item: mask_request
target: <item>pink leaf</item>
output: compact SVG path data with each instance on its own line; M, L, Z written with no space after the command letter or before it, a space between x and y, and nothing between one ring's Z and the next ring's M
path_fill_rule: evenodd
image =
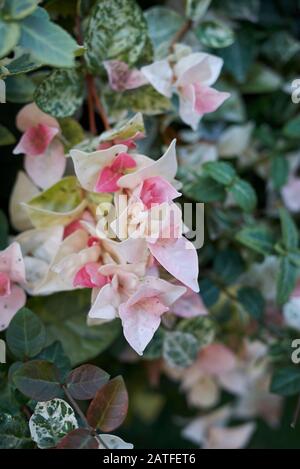
M121 176L120 174L115 172L111 170L111 167L105 167L101 172L97 181L95 185L94 191L99 193L106 192L115 192L119 190L117 183Z
M25 156L25 168L27 173L36 185L43 189L47 189L48 188L60 180L64 173L66 165L66 159L63 146L58 140L54 140L43 155L35 156Z
M0 331L7 328L11 320L20 308L21 309L25 304L26 302L26 295L22 288L18 286L14 285L11 288L11 294L5 297L0 295Z
M11 282L9 277L7 273L0 272L0 297L6 297L10 295L11 293Z
M52 140L56 136L59 131L57 128L48 126L43 124L38 124L37 126L31 127L25 131L18 144L12 153L17 154L22 153L31 156L35 156L43 154L47 149Z
M177 197L181 195L169 182L160 176L156 176L144 180L141 191L140 196L142 201L149 210L153 204L160 204L164 202L170 202Z
M171 239L161 239L154 243L148 243L148 246L152 254L161 265L172 275L178 280L196 292L200 291L197 280L198 276L198 260L197 253L192 243L183 237L181 237L175 240Z
M73 287L81 286L79 287L93 288L95 287L100 288L107 283L107 278L98 272L100 264L96 262L89 262L77 272L73 281Z

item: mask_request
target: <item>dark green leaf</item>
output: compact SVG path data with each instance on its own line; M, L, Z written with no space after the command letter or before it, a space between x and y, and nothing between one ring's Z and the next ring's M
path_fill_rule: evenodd
M15 137L10 130L5 127L1 125L0 126L0 146L11 145L15 143L16 142L16 138Z
M201 22L199 26L196 28L195 33L197 37L204 46L208 47L217 48L221 48L230 46L234 41L234 33L232 29L225 24L218 21L214 21L210 20Z
M210 177L206 176L200 176L192 183L183 187L183 191L186 195L194 200L201 202L207 202L222 201L226 198L226 193L223 185L219 183Z
M60 371L62 376L65 376L71 369L71 363L69 357L65 353L61 343L59 341L55 341L50 345L42 350L34 359L41 360L45 360L54 364Z
M282 257L280 262L279 271L277 282L277 304L283 304L288 301L290 295L294 288L296 283L298 270L296 266L291 263L287 257Z
M61 395L61 390L59 370L51 363L43 360L34 360L25 363L14 373L13 378L14 383L19 391L20 391L27 396L37 401L46 401L58 396Z
M295 367L285 367L287 368L280 369L275 372L273 376L270 389L272 393L278 394L284 396L289 396L297 394L300 392L300 372L299 368Z
M248 212L253 211L256 205L257 201L256 193L252 187L248 182L238 178L228 190L235 200L238 206L240 206L244 211Z
M283 131L283 135L288 138L295 139L300 139L300 115L297 116L287 122L284 126Z
M265 302L260 292L256 288L248 287L243 287L238 290L237 297L238 300L241 304L247 313L256 320L260 320L263 316L265 306Z
M287 159L282 155L276 155L272 158L271 163L271 176L274 188L278 190L279 188L280 190L282 186L286 184L288 176L289 171L289 167Z
M203 167L204 173L205 173L216 181L226 186L232 184L236 175L236 171L230 163L220 162L222 161L215 161L217 162L212 161L204 164Z
M220 294L220 290L211 280L207 279L202 279L199 283L200 290L203 301L207 307L211 307L213 305L218 301Z
M46 336L44 325L36 315L26 308L22 308L13 318L10 323L6 334L7 344L11 351L17 358L22 359L33 357L40 352L45 344Z
M263 226L259 227L248 227L244 228L237 233L236 238L239 242L243 244L249 248L264 255L267 255L273 253L273 247L275 243L275 238L271 232L267 228Z
M6 248L8 244L8 223L6 217L2 211L0 209L0 250L2 250Z
M298 246L299 238L298 229L296 225L288 211L284 208L280 208L279 210L281 225L281 230L282 234L283 242L284 245L287 250L292 249L296 249Z
M215 272L219 275L224 283L227 284L233 283L243 272L245 267L244 262L238 252L230 249L218 252L215 258L213 267Z

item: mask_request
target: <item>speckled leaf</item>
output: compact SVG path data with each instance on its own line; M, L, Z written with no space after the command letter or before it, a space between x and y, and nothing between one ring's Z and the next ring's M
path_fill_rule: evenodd
M38 87L35 92L34 99L37 105L46 113L56 117L64 117L73 115L76 110L81 106L84 97L83 76L76 70L66 70L62 69L53 71Z
M186 333L191 334L197 339L198 343L198 347L203 347L208 345L214 341L216 333L216 325L214 321L210 317L202 316L197 316L199 317L183 319L178 326L178 331Z
M145 20L141 9L135 0L115 0L112 2L109 0L98 0L90 14L85 34L85 44L87 48L86 57L87 66L95 73L101 69L103 60L110 60L115 59L124 61L130 65L135 64L143 53L147 40L147 24Z
M0 449L25 449L29 448L33 446L28 430L28 426L26 420L19 416L13 416L9 414L1 412L0 417Z
M100 434L101 439L109 449L133 449L133 444L125 442L121 438L114 435L106 434ZM101 443L100 446L101 448Z
M64 178L60 181L39 195L35 197L28 202L23 204L27 211L33 225L38 228L53 226L59 224L65 225L77 218L84 209L87 203L83 200L83 194L75 176L69 176Z
M204 21L196 28L195 34L202 44L208 47L217 48L227 47L231 45L234 41L234 35L233 30L226 25L220 22L214 21Z
M138 113L130 119L120 123L112 129L102 133L99 139L100 142L109 142L115 140L125 140L133 138L139 133L144 134L145 131L142 113Z
M170 332L166 334L163 346L163 356L169 366L174 367L179 367L183 368L187 367L192 364L196 357L198 350L198 342L196 338L191 334L178 331Z
M160 94L153 88L150 86L143 86L142 88L122 93L116 93L108 90L105 95L107 107L111 113L130 110L134 112L141 112L147 115L154 115L166 112L171 109L171 101L167 98Z
M29 421L29 426L32 439L36 442L38 447L42 449L54 447L59 440L67 434L77 428L78 424L72 407L65 401L61 399L55 399L45 402L40 402L36 405L35 410Z

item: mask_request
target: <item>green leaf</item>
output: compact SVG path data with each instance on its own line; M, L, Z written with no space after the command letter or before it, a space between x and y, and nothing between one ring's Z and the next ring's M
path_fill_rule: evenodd
M28 202L23 204L33 225L38 228L53 226L59 224L66 225L78 217L83 211L86 205L86 202L83 198L83 193L75 176L69 176L62 179L48 189L32 199Z
M236 33L234 43L230 46L219 50L219 54L224 60L224 69L230 73L239 83L243 83L246 79L250 69L253 63L257 53L257 49L255 40L246 28L241 28L243 29Z
M59 117L64 117L73 115L77 109L81 106L84 98L84 93L83 76L78 70L67 70L61 69L53 71L36 89L34 99L37 105L46 113L58 118Z
M248 287L243 287L238 290L237 294L237 298L247 313L252 317L257 320L262 319L264 313L265 303L264 299L261 294L256 288Z
M162 6L154 6L145 11L145 18L147 22L148 26L149 36L156 51L162 48L167 49L178 31L184 24L184 17L172 9Z
M42 350L35 358L37 360L44 360L52 363L61 371L61 376L65 377L67 373L71 371L71 363L68 357L65 353L63 347L59 341L55 341L50 345Z
M78 121L70 117L59 118L59 123L61 131L64 141L63 140L65 151L67 152L74 147L84 140L85 134L84 136L84 131Z
M226 193L224 189L224 186L210 177L206 176L199 176L194 182L188 185L187 184L183 186L183 193L194 200L201 202L207 202L222 201L226 198Z
M2 13L5 20L20 20L24 18L34 12L37 7L39 0L5 0L4 2L3 13Z
M243 272L245 268L244 262L242 258L238 252L230 249L226 249L226 250L218 252L214 260L213 269L219 276L225 284L230 284L234 282Z
M259 227L253 226L255 227L246 227L241 230L237 233L236 238L239 242L251 249L266 256L267 255L273 253L274 249L275 239L272 233L266 227L262 226L257 226Z
M74 411L68 403L62 399L53 399L47 402L39 402L36 406L33 414L30 420L29 425L31 436L39 448L44 449L54 447L59 440L66 435L78 427L78 425Z
M13 416L7 413L0 413L0 449L27 449L33 447L32 441L29 434L27 422L22 417L18 416Z
M8 102L19 103L27 103L32 101L35 89L35 86L31 78L23 74L15 76L8 76L5 81L6 85L6 98Z
M22 21L21 26L21 32L20 45L26 50L30 52L33 58L44 64L60 67L68 68L74 66L74 54L78 46L74 39L63 29L56 24L50 22L49 18L45 11L38 7L34 13Z
M36 297L30 299L30 305L39 315L45 324L49 340L59 340L62 344L66 353L71 361L72 365L76 365L96 357L111 345L120 333L120 321L116 320L102 325L92 327L87 325L87 316L90 306L90 294L89 290L78 290L76 291L59 293L41 298Z
M56 446L57 449L99 449L99 443L95 437L91 433L90 429L81 428L77 428L64 436L58 443Z
M166 333L163 345L163 356L169 366L174 367L186 368L192 364L196 357L199 348L198 341L192 334L179 331Z
M142 55L147 42L147 24L139 5L133 0L116 0L112 2L109 0L98 0L90 13L85 31L85 43L87 50L85 55L87 64L90 70L94 72L98 72L102 70L102 62L105 60L120 60L132 65L136 63Z
M226 0L226 3L222 0L214 0L214 7L219 11L231 18L250 21L254 22L258 21L260 10L260 0Z
M18 24L13 22L4 22L0 20L0 57L2 57L6 55L15 47L18 42L20 35L20 29Z
M185 333L192 334L197 340L198 345L198 349L206 346L213 342L215 338L216 334L216 326L214 321L210 317L204 316L197 316L199 317L189 318L181 320L177 328L178 331Z
M18 390L26 396L37 401L46 401L60 395L62 391L61 388L59 371L52 363L42 360L33 360L25 363L20 367L17 370L13 375L13 381Z
M288 162L286 158L282 155L277 154L272 157L271 162L271 177L273 184L274 188L278 190L281 189L282 186L286 184L288 178L289 168Z
M128 409L128 395L124 381L121 376L117 376L102 387L91 402L87 412L87 418L88 422L93 428L97 428L105 432L113 431L121 425L126 417Z
M204 46L208 47L217 48L221 48L230 46L234 41L234 33L232 29L219 21L204 21L196 28L195 33L197 37Z
M201 296L203 300L204 303L208 308L212 306L218 301L220 294L220 290L211 280L207 279L204 279L199 282L200 292L201 290Z
M113 129L108 130L104 132L100 135L99 142L106 142L121 141L135 138L139 134L144 134L145 132L143 117L141 113L137 113L131 118L124 121L119 122Z
M98 390L109 381L109 374L104 371L98 367L93 365L85 364L77 368L70 372L66 379L66 383L68 390L74 399L81 400L88 400L93 398Z
M282 257L280 263L279 272L277 280L277 303L281 305L288 301L290 295L294 288L296 283L298 270L296 266L291 263L287 257Z
M187 0L186 5L186 16L192 20L193 21L197 21L201 19L205 14L211 3L211 0Z
M279 210L283 243L287 250L292 249L297 249L299 241L298 229L290 214L286 209L282 207Z
M122 93L117 93L107 89L104 95L106 106L111 114L130 110L133 112L140 112L147 115L155 115L167 112L171 107L171 101L167 98L159 93L151 86L143 86L143 87L133 90L126 91Z
M284 64L288 62L300 49L300 42L293 37L289 32L285 31L277 31L269 36L266 42L262 46L262 51L265 56L273 63L280 62Z
M33 60L29 53L25 53L10 61L6 66L6 68L9 72L10 75L17 75L30 72L34 70L35 70L41 66L41 64Z
M150 360L154 360L159 358L163 355L162 354L164 335L164 330L160 327L155 333L150 343L149 343L144 351L143 355L143 359Z
M270 68L264 65L260 64L254 64L251 68L247 77L247 81L242 85L241 89L243 93L249 94L268 93L273 92L281 88L282 84L282 79L279 74Z
M233 197L235 201L244 211L248 212L253 211L257 203L257 199L255 191L249 183L239 178L237 178L234 182L232 186L227 190Z
M236 172L231 164L219 161L213 161L203 164L203 172L221 184L227 186L233 183L234 179L236 176Z
M276 371L273 376L270 389L271 392L284 396L291 396L300 393L300 372L299 368L290 366L290 367L283 368Z
M285 124L283 128L283 135L288 138L293 139L299 139L300 137L300 115L297 116L290 120L286 123Z
M6 248L8 244L8 234L9 230L7 218L6 217L2 211L1 209L0 212L0 250L2 250Z
M22 359L33 357L41 351L45 343L46 338L46 334L44 326L38 317L27 308L20 309L11 321L7 330L6 337L7 343L11 351L17 358Z
M295 250L290 250L287 254L287 256L286 256L292 264L299 268L300 266L300 250L298 249L293 249Z

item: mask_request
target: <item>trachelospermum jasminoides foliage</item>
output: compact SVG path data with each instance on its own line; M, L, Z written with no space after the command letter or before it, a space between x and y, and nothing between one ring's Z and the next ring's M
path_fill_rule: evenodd
M147 2L131 0L96 0L75 2L0 0L0 145L10 169L6 197L9 202L0 220L0 329L1 333L0 398L0 446L4 448L125 449L148 446L182 447L223 448L261 447L270 435L276 448L276 435L288 435L286 446L299 447L297 431L287 430L282 421L297 423L299 408L292 399L300 392L300 376L296 340L300 329L299 298L299 162L300 124L296 90L291 97L291 82L298 76L300 43L296 36L297 2L210 0L167 2L148 8ZM195 231L205 243L188 240L193 221L186 218L184 203L197 212L197 203L205 203L204 217L196 217ZM122 424L122 438L112 434Z

